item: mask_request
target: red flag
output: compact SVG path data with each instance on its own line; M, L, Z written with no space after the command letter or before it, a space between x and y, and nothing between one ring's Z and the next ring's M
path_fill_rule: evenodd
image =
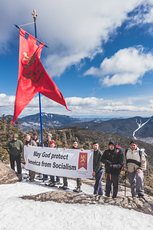
M40 60L40 57L41 51L44 45L43 43L40 43L38 47L36 43L37 39L30 35L28 35L28 39L25 38L25 31L22 29L20 29L20 40L19 61L19 66L18 83L15 101L14 112L14 114L12 124L13 124L19 115L25 107L26 107L36 94L38 92L64 106L70 111L67 107L65 100L63 96L55 84L49 76L45 70Z
M80 152L79 155L78 168L79 169L82 167L86 169L87 171L87 155L89 154L82 152Z

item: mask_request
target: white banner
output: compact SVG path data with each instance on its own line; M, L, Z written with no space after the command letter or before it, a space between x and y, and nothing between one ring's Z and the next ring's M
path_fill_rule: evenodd
M75 178L92 178L93 166L93 152L90 150L85 150L81 151L80 149L67 149L57 148L59 149L46 147L42 148L43 147L24 146L24 158L26 163L25 166L26 169L30 170L47 175L61 176Z

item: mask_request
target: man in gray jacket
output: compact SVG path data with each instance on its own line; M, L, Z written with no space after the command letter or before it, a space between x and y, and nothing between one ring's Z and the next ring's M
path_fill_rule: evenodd
M143 151L141 151L135 141L131 141L130 144L130 148L129 148L125 151L124 162L124 169L125 173L127 170L128 174L128 178L131 185L131 191L132 197L139 197L139 198L144 196L143 181L143 171L146 170L146 159Z

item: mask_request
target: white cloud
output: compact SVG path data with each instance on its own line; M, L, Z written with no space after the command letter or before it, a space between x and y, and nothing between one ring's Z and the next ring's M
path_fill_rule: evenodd
M141 81L141 79L146 72L153 70L153 54L151 53L145 53L143 47L140 46L136 48L131 47L120 50L116 53L110 58L105 58L102 63L101 62L100 68L96 68L92 67L83 75L90 75L97 76L99 77L102 84L103 85L108 86L130 84L136 84L136 83Z
M0 37L0 48L1 52L8 49L8 43L17 38L18 34L13 26L13 23L20 25L33 21L31 14L32 10L35 8L38 14L37 25L45 41L49 48L45 50L46 58L44 61L45 66L50 76L60 76L65 70L67 68L74 64L78 64L83 59L87 57L92 58L98 53L102 52L102 42L108 40L111 33L113 33L117 27L121 26L122 22L127 19L127 13L131 11L145 1L131 0L126 1L120 0L115 1L111 0L104 1L100 0L59 0L46 0L43 2L36 0L29 0L25 1L17 0L11 1L5 0L7 1L1 1L0 14L0 21L4 23L0 23L0 33L4 35ZM33 34L33 25L29 25L23 28ZM41 36L37 37L42 40Z
M133 15L132 13L128 19L127 23L127 28L129 28L133 26L138 26L136 25L142 26L146 24L148 24L149 27L147 28L148 32L152 33L153 14L153 0L148 0L144 1L143 5L140 5L133 10Z
M71 112L67 111L64 106L61 105L41 95L42 112L53 113L61 114L71 116L97 117L122 116L135 116L139 114L141 116L151 116L153 113L153 99L147 98L142 102L141 97L137 98L130 98L118 100L104 100L103 98L89 97L85 98L79 97L72 97L66 98L66 103L67 101L68 108L72 110ZM3 114L7 115L9 114L13 115L14 108L14 104L15 96L8 96L4 94L0 94L0 116ZM28 115L35 114L39 112L39 99L37 95L22 112L20 117Z

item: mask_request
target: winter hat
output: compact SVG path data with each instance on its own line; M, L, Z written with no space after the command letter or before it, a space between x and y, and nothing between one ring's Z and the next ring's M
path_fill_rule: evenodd
M136 144L137 145L136 141L134 140L133 139L130 143L130 146L132 144Z
M53 139L50 143L51 144L55 143Z
M111 140L108 145L114 145L116 148L116 144L114 140Z
M93 144L94 145L95 144L99 144L99 142L98 141L94 141Z
M78 142L77 140L74 140L73 143L75 142L79 143Z
M18 138L18 134L15 134L12 136Z
M49 133L46 135L52 137L52 135L53 134Z

